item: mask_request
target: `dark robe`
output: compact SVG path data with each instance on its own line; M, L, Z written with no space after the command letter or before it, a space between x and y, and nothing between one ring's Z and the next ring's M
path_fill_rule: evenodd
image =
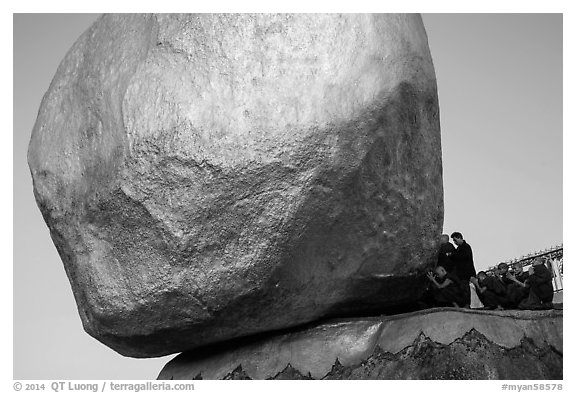
M553 292L552 275L548 269L543 265L538 265L533 267L534 269L534 273L528 277L528 283L530 287L528 298L525 299L520 303L519 308L524 309L535 309L550 308L553 298L554 290Z
M518 281L525 282L528 280L529 276L529 275L528 271L524 271L518 274L514 274L515 277Z
M508 270L502 274L497 275L497 276L502 283L506 286L514 282L507 277L506 278L507 273L510 273L510 271Z
M506 284L503 280L502 277L496 276L491 277L489 276L484 281L485 285L488 289L489 290L500 296L505 296L506 294Z
M488 308L495 308L499 306L504 307L511 307L512 303L507 296L507 288L505 284L502 280L497 277L492 277L488 276L483 281L479 283L480 287L484 287L487 289L483 292L477 291L480 299L484 305Z
M463 290L462 284L458 277L453 274L449 273L441 280L437 279L438 283L441 284L448 279L452 282L449 285L443 288L438 288L434 287L434 295L435 305L440 307L445 306L453 306L453 302L459 305L457 306L463 307L469 303L468 297Z
M453 272L461 281L468 282L471 277L476 276L476 272L474 266L472 250L469 244L468 245L465 241L455 249L452 255L452 260L454 264Z
M451 243L447 242L442 244L439 249L438 256L438 260L437 265L444 267L447 272L449 273L453 271L454 265L450 254L452 254L456 249Z
M507 287L507 296L515 307L519 305L521 301L528 297L529 292L530 288L528 287L523 287L516 283L512 281ZM515 278L519 281L524 283L528 280L528 276L529 276L528 272L522 272L518 274L515 274Z

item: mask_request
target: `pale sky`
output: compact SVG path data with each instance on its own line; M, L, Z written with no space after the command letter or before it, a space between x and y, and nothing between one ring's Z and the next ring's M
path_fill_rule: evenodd
M428 14L423 16L438 82L442 137L445 202L444 232L460 231L473 248L477 271L502 261L563 242L562 179L562 16L557 14ZM14 259L14 379L154 379L170 357L138 360L123 357L84 333L69 284L61 262L33 197L31 180L26 161L26 150L42 97L47 89L59 63L72 44L98 15L41 14L37 15L14 15L14 127L13 131Z
M441 120L445 201L444 232L460 231L473 249L476 267L483 269L508 259L562 243L562 162L562 14L428 14L423 16L437 77Z

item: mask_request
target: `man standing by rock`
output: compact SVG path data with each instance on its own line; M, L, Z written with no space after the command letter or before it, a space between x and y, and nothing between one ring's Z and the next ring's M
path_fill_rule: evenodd
M438 259L437 266L442 266L449 273L453 272L454 264L452 260L452 255L455 251L455 247L449 241L449 237L446 233L441 236L439 251L438 254Z
M452 241L457 245L456 250L452 253L451 258L454 264L454 274L461 280L467 283L471 277L475 277L476 273L473 260L473 254L470 245L463 239L463 235L459 232L455 232L451 234Z

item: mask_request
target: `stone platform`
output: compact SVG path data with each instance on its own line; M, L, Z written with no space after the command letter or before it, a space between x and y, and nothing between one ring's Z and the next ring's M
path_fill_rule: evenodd
M331 320L287 332L281 332L263 337L225 343L217 347L209 347L193 352L180 354L166 365L157 379L561 379L563 355L563 310L529 311L512 310L502 311L486 311L446 308L437 308L405 314L364 318Z

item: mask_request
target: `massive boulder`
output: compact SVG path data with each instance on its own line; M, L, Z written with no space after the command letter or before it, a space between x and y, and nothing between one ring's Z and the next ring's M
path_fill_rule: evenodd
M263 338L241 340L233 346L215 346L190 353L180 354L169 362L160 373L158 379L504 379L508 380L527 379L563 379L563 314L561 310L539 311L478 311L466 309L438 308L400 315L336 320Z
M439 116L435 75L424 28L419 15L286 15L105 15L79 38L62 62L42 102L29 147L28 156L36 199L66 269L86 332L122 354L137 357L159 356L241 336L298 325L326 316L368 312L412 301L419 293L420 274L433 258L443 219L443 199Z

